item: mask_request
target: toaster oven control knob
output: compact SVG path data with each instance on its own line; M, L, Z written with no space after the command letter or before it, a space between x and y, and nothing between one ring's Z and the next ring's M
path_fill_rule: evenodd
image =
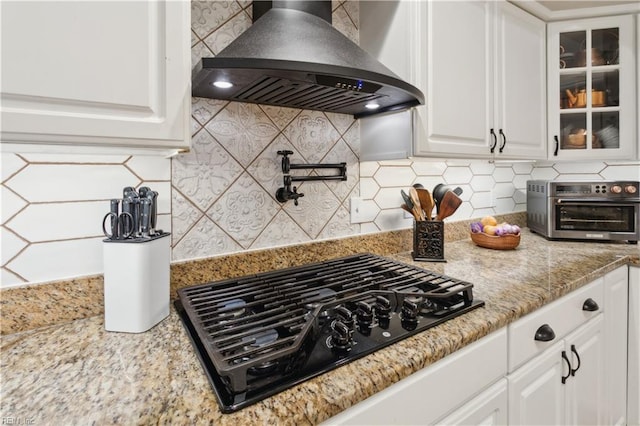
M353 334L352 330L340 321L334 321L331 326L332 330L331 337L331 343L333 348L339 351L350 351L352 344L352 338Z
M356 312L357 318L359 325L363 325L367 326L372 323L373 315L373 310L372 306L368 303L364 301L359 301L355 303L357 308Z
M633 194L637 193L638 189L637 186L633 185L627 185L625 188L625 192L629 194Z
M387 297L381 296L377 296L374 308L375 308L376 318L377 316L378 320L390 318L391 307L391 303Z
M349 329L353 329L355 323L352 312L344 306L340 306L335 309L336 316L337 316L336 320L341 322L346 325Z
M619 194L622 193L622 187L619 185L613 185L610 189L611 192L615 194Z

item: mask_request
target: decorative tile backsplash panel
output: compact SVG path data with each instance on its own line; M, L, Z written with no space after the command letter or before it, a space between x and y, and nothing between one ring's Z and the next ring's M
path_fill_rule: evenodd
M172 260L177 261L401 228L410 228L412 223L400 208L400 190L418 182L429 188L442 182L463 188L463 204L450 220L458 220L490 214L526 210L525 183L527 179L639 179L639 162L541 163L520 162L498 163L459 160L359 162L360 140L359 123L346 115L204 99L192 99L192 150L170 160L151 156L105 155L3 154L1 158L1 287L60 280L102 273L102 233L100 221L108 209L108 200L120 196L121 187L146 185L159 192L159 228L172 231ZM192 1L192 57L195 63L202 56L214 55L251 25L251 1ZM348 178L346 182L306 182L299 185L299 191L305 194L296 207L292 201L282 204L275 200L275 191L283 185L279 150L292 150L291 163L347 163ZM333 25L357 43L358 37L358 1L333 1ZM365 220L360 225L350 222L350 200L353 196L362 198L360 214ZM310 171L295 169L296 176Z
M360 225L349 223L349 198L359 194L359 124L351 116L285 108L193 98L193 139L191 152L174 158L172 182L173 217L173 261L213 256L236 251L292 244L322 238L333 238L360 233ZM192 57L194 66L201 56L214 56L251 24L251 1L229 2L192 1ZM283 204L275 201L275 192L284 185L279 150L289 150L295 153L289 157L292 163L347 163L348 178L347 182L307 182L296 185L303 196L296 207L292 201ZM358 2L335 1L332 5L334 26L354 41L358 42ZM300 170L291 173L297 175L316 171Z

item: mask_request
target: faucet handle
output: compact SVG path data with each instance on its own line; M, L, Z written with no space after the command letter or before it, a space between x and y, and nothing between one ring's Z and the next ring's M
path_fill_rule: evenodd
M281 166L282 171L285 175L289 173L290 169L290 160L288 156L293 154L293 151L287 150L280 150L276 152L278 155L282 155ZM286 180L286 175L285 178Z
M283 203L289 200L294 200L294 203L297 207L298 203L298 198L305 196L303 193L298 193L296 187L291 188L292 179L290 175L285 175L283 179L284 183L284 186L278 189L276 193L276 198L279 202Z
M293 189L292 193L290 195L290 199L293 199L294 201L294 205L298 206L298 198L300 198L304 196L304 194L302 193L297 193L297 187L294 186Z

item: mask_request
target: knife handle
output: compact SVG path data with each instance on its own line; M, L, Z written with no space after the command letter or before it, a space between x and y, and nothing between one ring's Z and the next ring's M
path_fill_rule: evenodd
M132 216L131 230L131 234L134 238L139 236L140 232L140 218L139 220L140 212L140 207L139 198L128 197L123 200L123 213L128 213Z
M119 209L120 201L119 199L111 199L110 202L110 212L116 215L116 218L119 213Z
M144 187L140 187L138 191L140 199L141 198L145 198L150 190L150 188L145 186Z
M141 220L140 218L142 237L147 239L150 235L149 230L150 232L150 223L151 205L151 201L147 198L143 198L145 199L140 200L141 206Z
M158 192L154 191L149 191L147 197L151 200L150 219L150 231L153 235L155 233L155 229L157 225L157 202Z
M137 197L138 195L138 194L135 189L136 188L130 187L127 187L123 188L123 198L133 197Z

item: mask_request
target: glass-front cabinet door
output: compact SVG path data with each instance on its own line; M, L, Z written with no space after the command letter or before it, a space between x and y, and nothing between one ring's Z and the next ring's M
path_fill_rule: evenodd
M635 81L634 28L633 15L620 17L600 18L553 23L548 25L548 79L550 159L626 159L635 158L636 152L635 129L638 121L635 106Z

